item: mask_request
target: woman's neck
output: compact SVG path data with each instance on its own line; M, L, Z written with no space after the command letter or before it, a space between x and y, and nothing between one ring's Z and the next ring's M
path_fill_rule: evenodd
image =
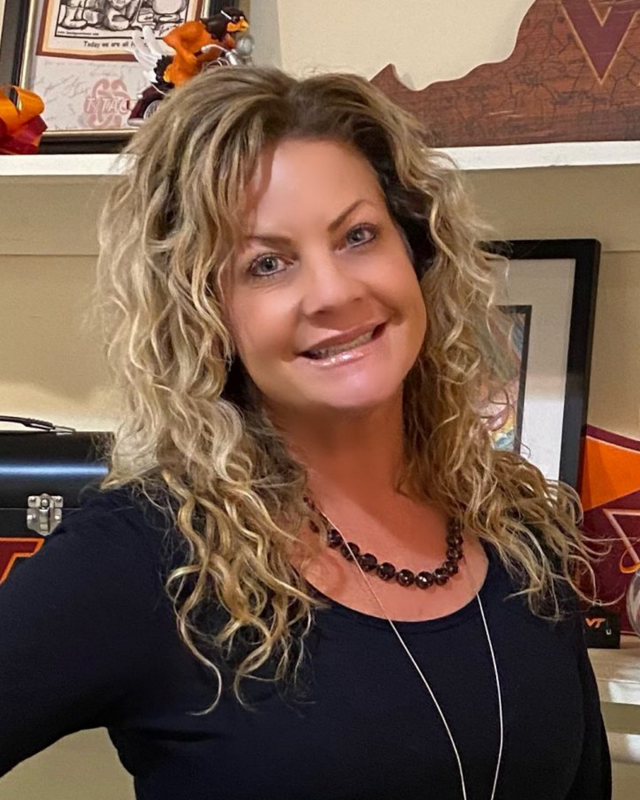
M308 471L309 491L320 504L345 496L368 505L375 499L378 503L398 493L398 480L402 469L404 452L403 435L402 400L401 394L388 403L369 412L358 415L339 415L310 418L300 413L270 411L271 418L284 437L293 455L305 465Z

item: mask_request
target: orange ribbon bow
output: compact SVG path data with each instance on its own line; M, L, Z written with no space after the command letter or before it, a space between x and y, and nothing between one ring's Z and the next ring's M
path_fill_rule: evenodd
M44 104L41 98L34 92L15 86L0 86L0 154L31 154L37 152L41 136L47 127L40 115L44 108Z

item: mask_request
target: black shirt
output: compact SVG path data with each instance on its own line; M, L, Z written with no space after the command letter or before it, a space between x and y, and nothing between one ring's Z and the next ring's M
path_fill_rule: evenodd
M386 620L369 616L332 601L329 610L320 609L306 642L301 696L279 691L275 684L251 681L241 684L255 711L243 710L227 687L217 708L209 714L195 715L213 702L218 686L214 675L199 664L179 638L172 609L162 590L171 537L177 536L156 512L123 489L90 496L81 509L70 513L40 552L17 567L0 588L0 775L65 735L83 729L106 726L124 767L133 775L138 800L383 800L408 797L459 800L462 796L456 762L446 731L420 678ZM587 657L578 616L555 624L530 614L522 597L506 599L514 587L494 552L488 547L489 569L481 594L495 650L502 687L505 735L504 752L496 797L505 800L606 800L611 797L610 763L594 677ZM398 629L437 695L460 752L470 800L489 800L498 747L498 721L495 679L478 605L475 600L451 615L433 621L397 622Z

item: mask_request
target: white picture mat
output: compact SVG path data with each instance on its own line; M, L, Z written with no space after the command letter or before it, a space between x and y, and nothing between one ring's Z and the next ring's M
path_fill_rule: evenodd
M532 306L522 429L522 455L539 468L548 479L558 480L559 476L566 383L567 363L575 269L575 259L533 259L529 260L511 260L506 286L502 286L498 297L500 304Z

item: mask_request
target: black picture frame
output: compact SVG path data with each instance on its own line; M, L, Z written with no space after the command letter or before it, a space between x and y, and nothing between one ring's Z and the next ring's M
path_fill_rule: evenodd
M558 479L577 489L579 485L583 434L587 421L595 315L601 248L600 242L594 239L559 239L555 240L526 240L494 241L487 244L488 249L505 257L510 261L529 261L570 260L574 262L568 341L566 356L566 371Z
M19 85L24 63L28 55L26 51L26 41L29 17L34 0L5 0L4 13L0 13L0 84ZM68 134L57 132L45 131L42 136L39 148L39 153L119 153L129 140L134 131L133 127L131 130L111 131L72 132ZM213 15L230 3L224 0L203 0L202 15Z

